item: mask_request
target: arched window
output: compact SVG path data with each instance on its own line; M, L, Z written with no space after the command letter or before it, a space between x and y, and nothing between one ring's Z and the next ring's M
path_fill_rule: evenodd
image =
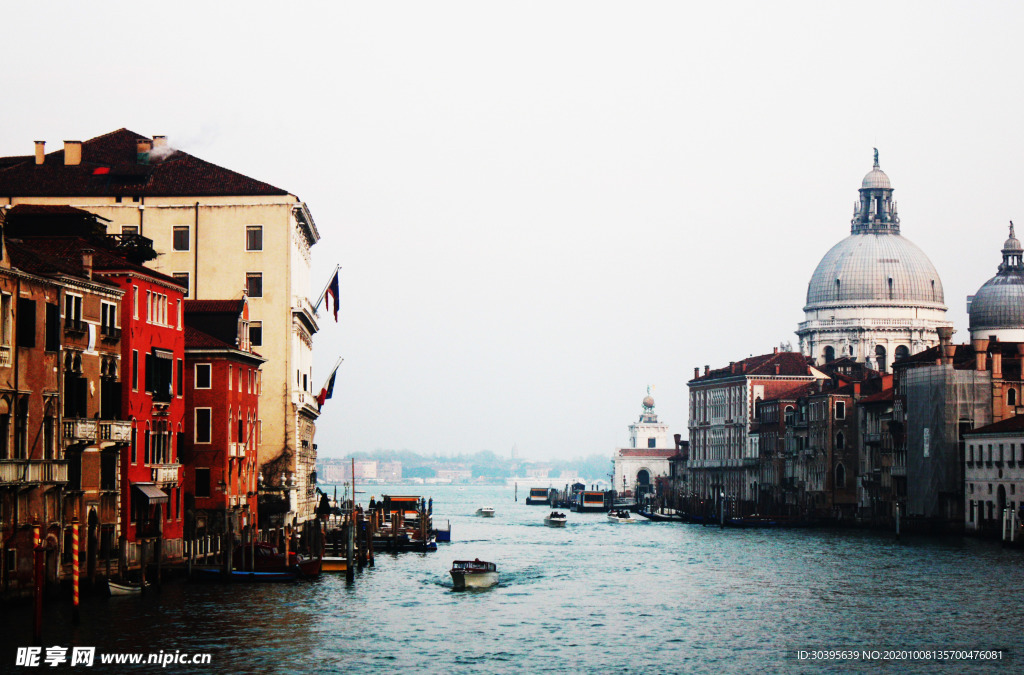
M906 358L911 354L908 347L904 345L899 345L896 349L894 353L894 361L899 361Z
M10 448L10 401L6 396L0 399L0 459L11 459Z
M875 356L877 364L877 370L882 372L886 371L886 364L887 366L886 357L887 353L885 348L881 345L877 345L875 349Z
M831 346L827 346L824 351L824 355L823 357L825 362L827 363L835 360L835 349Z
M836 441L835 446L837 450L845 450L845 437L844 433L840 431L836 435Z
M836 466L835 473L835 488L845 488L846 476L846 472L842 462Z

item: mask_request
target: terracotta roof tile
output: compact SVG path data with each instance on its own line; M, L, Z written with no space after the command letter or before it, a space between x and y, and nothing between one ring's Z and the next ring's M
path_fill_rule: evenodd
M964 435L994 434L1019 432L1024 431L1024 415L1016 415L1016 416L965 432Z
M796 352L777 352L769 354L749 357L734 364L723 368L712 370L706 375L695 378L690 382L695 382L739 376L810 376L808 357ZM777 365L780 372L774 371Z

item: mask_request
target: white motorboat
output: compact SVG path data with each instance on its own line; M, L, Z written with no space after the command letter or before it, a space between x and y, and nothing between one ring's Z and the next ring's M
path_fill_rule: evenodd
M495 564L476 559L472 561L454 561L450 573L452 577L454 588L459 590L470 588L487 588L498 584L498 574Z
M557 511L552 511L549 515L544 518L544 523L549 527L565 527L567 522L567 518L565 514Z
M476 512L476 516L487 517L494 517L495 511L493 507L480 507Z
M615 509L610 511L607 518L613 522L622 523L634 523L635 521L628 510L620 509Z

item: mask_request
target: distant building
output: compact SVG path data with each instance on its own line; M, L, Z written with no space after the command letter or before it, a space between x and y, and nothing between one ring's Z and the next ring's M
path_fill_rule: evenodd
M398 482L402 480L402 463L399 461L389 461L391 462L379 461L377 470L379 480L390 482Z
M636 496L653 492L657 479L671 480L673 473L672 461L679 453L674 442L669 440L668 425L660 422L654 410L654 399L649 394L642 400L642 411L637 421L629 426L630 447L617 449L613 456L614 473L613 480L613 489L625 496Z
M969 431L964 433L965 443L965 525L966 531L998 535L1002 525L1004 513L1007 509L1017 514L1017 522L1021 522L1020 513L1024 506L1024 415L1019 415Z
M828 378L825 374L809 365L809 357L793 352L779 352L777 348L773 353L751 357L712 371L707 365L702 375L695 367L694 378L689 383L689 458L687 465L690 503L702 503L705 507L717 509L720 500L725 499L741 513L750 513L755 509L759 491L760 458L757 435L750 432L758 402L776 397L800 384Z

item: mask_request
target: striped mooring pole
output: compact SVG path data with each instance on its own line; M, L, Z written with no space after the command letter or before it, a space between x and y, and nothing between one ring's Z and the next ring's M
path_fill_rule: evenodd
M79 585L80 579L79 556L79 522L77 518L72 521L72 576L73 598L73 610L72 617L75 624L79 622L80 618L79 611Z

